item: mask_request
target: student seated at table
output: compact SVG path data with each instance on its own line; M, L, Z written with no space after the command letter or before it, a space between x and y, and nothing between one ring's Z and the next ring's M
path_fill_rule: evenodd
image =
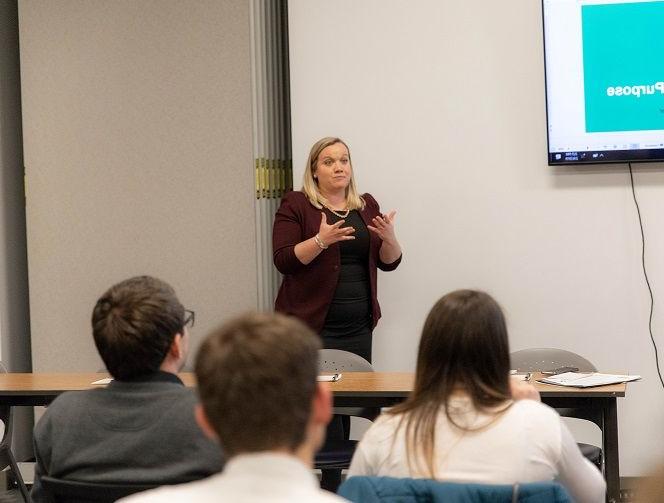
M299 320L282 315L250 314L231 321L210 335L201 346L196 359L196 376L201 403L197 410L197 420L210 435L219 439L228 458L224 472L201 481L147 491L123 500L128 503L229 502L257 503L270 502L338 503L346 500L319 488L318 480L312 472L313 456L322 444L327 426L332 414L330 390L326 383L317 383L319 337Z
M381 416L368 430L359 444L347 476L364 475L421 478L474 483L507 484L557 480L563 484L578 503L605 501L605 483L598 469L583 457L568 429L554 410L536 400L515 398L528 392L521 386L516 394L511 391L509 372L509 350L506 324L500 307L487 293L469 290L459 290L444 296L434 305L425 322L419 346L414 389L407 400Z
M42 476L88 482L153 484L172 483L204 478L222 469L222 455L218 445L205 436L196 423L194 410L197 400L193 390L187 389L176 375L186 360L189 342L188 325L193 323L193 312L185 310L170 286L159 279L143 276L129 279L112 287L98 299L92 314L92 331L97 350L114 380L108 386L86 391L75 391L62 394L50 405L34 429L34 448L37 462L32 497L35 502L47 501L40 482Z

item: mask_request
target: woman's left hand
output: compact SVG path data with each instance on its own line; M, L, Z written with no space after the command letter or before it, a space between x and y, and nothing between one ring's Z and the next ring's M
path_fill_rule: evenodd
M389 243L397 243L394 226L396 211L393 209L390 213L377 216L372 219L373 226L369 225L368 229L378 235L382 241Z

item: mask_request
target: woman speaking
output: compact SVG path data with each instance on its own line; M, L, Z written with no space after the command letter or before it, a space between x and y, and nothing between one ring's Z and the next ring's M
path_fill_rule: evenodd
M386 271L394 270L401 262L401 249L395 234L394 223L395 211L381 215L378 203L370 194L359 195L355 183L349 149L340 138L326 137L315 143L311 149L305 170L302 190L286 193L276 214L273 232L273 254L275 266L284 276L275 304L275 310L298 317L320 334L325 348L347 350L371 361L372 331L381 315L377 297L377 268Z

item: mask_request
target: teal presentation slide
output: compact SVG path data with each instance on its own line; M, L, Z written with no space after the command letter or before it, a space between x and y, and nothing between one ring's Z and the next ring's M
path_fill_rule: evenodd
M664 1L586 5L582 6L582 27L585 104L585 132L608 132L664 129Z

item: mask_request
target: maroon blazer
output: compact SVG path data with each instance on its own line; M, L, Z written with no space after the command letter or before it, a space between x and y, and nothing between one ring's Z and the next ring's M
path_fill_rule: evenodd
M296 256L294 250L295 245L316 235L319 231L322 211L312 205L303 192L293 191L285 194L276 215L273 230L273 258L275 266L284 276L275 304L275 311L295 316L304 321L319 334L322 330L338 281L340 266L340 251L338 242L331 245L307 265L302 264ZM370 241L368 265L371 292L373 327L375 327L381 315L380 307L377 298L377 268L386 271L395 270L401 261L401 256L391 264L384 264L378 256L382 240L370 230ZM364 209L358 211L366 225L372 225L372 219L381 214L378 203L368 192L362 196L366 203Z

